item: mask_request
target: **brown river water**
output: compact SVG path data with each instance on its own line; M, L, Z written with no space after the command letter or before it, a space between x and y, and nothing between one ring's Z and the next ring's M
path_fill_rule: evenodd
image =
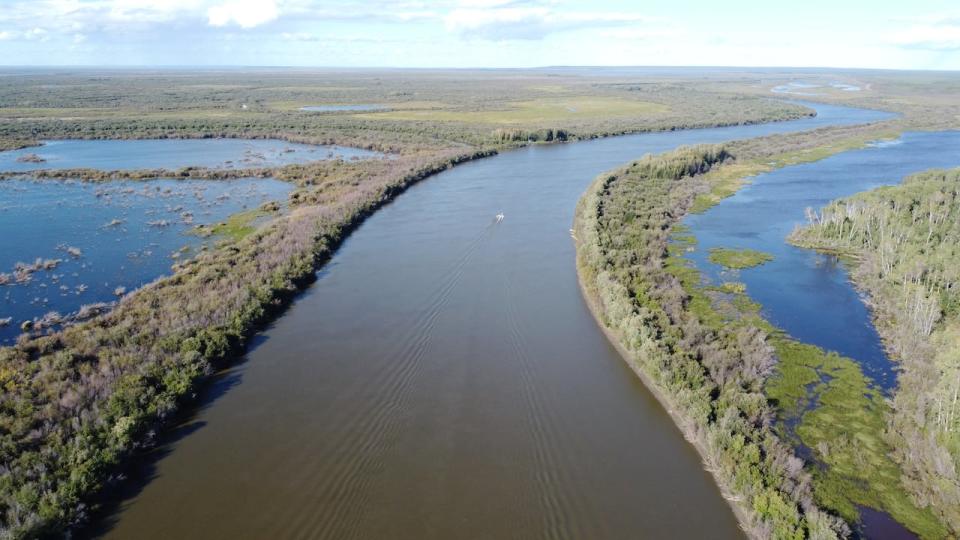
M580 296L569 229L577 200L597 174L650 152L661 152L682 145L874 120L878 112L817 105L819 117L787 123L640 135L521 149L459 166L417 185L367 220L345 243L309 289L257 339L243 362L222 374L202 393L202 406L136 468L112 514L102 518L93 533L112 538L400 538L743 538L735 517L692 447L608 342ZM502 211L506 219L495 224L494 215Z

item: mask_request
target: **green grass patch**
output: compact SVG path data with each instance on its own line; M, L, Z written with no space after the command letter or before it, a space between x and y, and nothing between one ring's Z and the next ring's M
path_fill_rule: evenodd
M945 538L946 531L930 510L918 508L912 501L900 482L900 469L890 457L891 449L882 436L886 426L885 416L889 413L889 407L880 392L871 386L856 361L779 334L770 338L779 359L775 374L768 382L765 389L768 396L777 403L781 419L797 421L795 432L784 435L806 445L826 467L813 467L815 496L820 504L836 512L852 523L859 519L857 504L882 510L923 538Z
M428 110L406 110L363 113L354 115L361 118L418 121L444 121L489 124L536 124L559 121L616 117L641 116L666 113L670 109L661 104L615 97L589 96L563 98L545 98L528 101L514 102L504 109L475 111L463 111L436 109Z
M260 220L275 213L268 210L258 208L237 213L232 215L225 221L211 225L201 225L194 227L191 233L204 237L216 236L235 241L243 238L256 230L256 223Z
M746 249L712 248L709 257L710 262L732 269L742 269L754 267L761 265L773 260L773 256L767 253L750 249Z

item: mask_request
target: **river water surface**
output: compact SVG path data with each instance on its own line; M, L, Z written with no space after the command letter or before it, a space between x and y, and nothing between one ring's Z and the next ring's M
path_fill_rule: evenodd
M140 476L114 514L102 521L96 533L122 538L741 538L736 520L694 450L598 329L579 292L569 231L576 202L597 174L644 155L687 145L885 118L885 113L817 105L818 117L788 123L638 135L522 149L462 165L417 185L366 221L347 241L291 309L260 336L242 364L220 375L205 393L200 411L178 428L137 472ZM491 218L502 210L506 219L496 225Z

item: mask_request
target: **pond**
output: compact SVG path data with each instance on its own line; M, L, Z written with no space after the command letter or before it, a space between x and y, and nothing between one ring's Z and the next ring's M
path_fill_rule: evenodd
M11 151L0 152L0 172L25 172L46 169L75 169L86 168L110 171L117 170L161 169L173 170L188 166L227 169L274 167L336 158L349 159L365 159L382 156L378 152L341 146L300 144L270 139L243 139L222 138L218 139L155 139L133 140L59 140L43 141L42 145Z

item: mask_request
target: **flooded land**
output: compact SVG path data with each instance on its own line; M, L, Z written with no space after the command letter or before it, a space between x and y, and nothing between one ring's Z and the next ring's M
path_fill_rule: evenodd
M225 169L273 167L333 158L351 159L372 157L377 153L355 148L298 144L277 140L209 139L157 139L153 140L65 140L43 141L41 145L0 153L0 172L23 172L46 169L94 169L110 171L119 170L162 169L173 170L188 166Z
M32 321L32 330L39 326L57 327L59 318L74 316L84 306L96 307L99 312L127 293L170 272L171 265L196 254L198 249L217 240L198 233L197 227L219 223L238 212L255 211L263 204L273 201L283 203L292 188L290 184L272 179L248 179L207 181L166 179L96 183L22 178L0 181L0 228L17 233L0 235L0 320L10 319L0 330L0 343L8 344L15 339L25 321Z

